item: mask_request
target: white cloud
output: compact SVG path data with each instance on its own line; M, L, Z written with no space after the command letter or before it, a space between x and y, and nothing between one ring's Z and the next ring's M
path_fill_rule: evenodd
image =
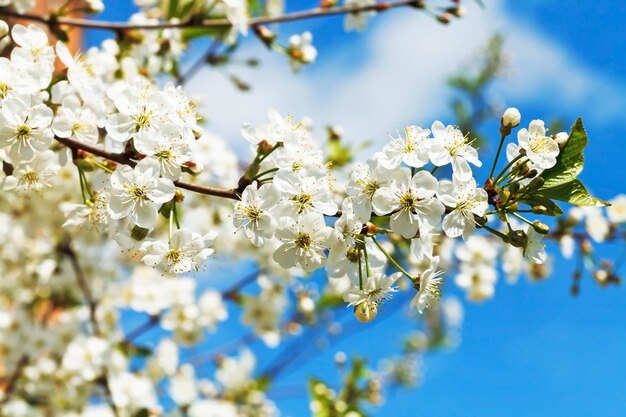
M291 74L282 55L267 53L251 39L241 54L262 57L262 67L249 70L238 67L234 70L254 87L249 93L240 93L216 71L208 69L199 74L190 84L190 92L204 95L206 101L202 107L210 122L209 129L229 139L233 147L241 149L244 143L239 134L239 126L245 121L260 122L264 120L266 108L271 106L297 117L309 115L319 124L335 123L344 126L348 140L359 141L366 139L385 140L386 134L409 123L428 125L435 119L448 115L446 78L455 72L484 45L496 30L505 36L507 50L511 58L511 75L498 89L506 105L541 104L541 108L567 112L576 108L597 113L588 116L598 117L607 115L606 108L621 108L624 102L610 81L584 67L556 42L547 39L534 28L509 17L497 3L485 9L471 7L467 16L444 26L425 16L409 10L391 12L378 17L379 23L360 38L340 39L337 47L331 54L321 54L315 67L307 68L299 75ZM364 42L363 50L366 55L361 63L351 65L349 56L353 56L354 42ZM607 103L590 110L589 101Z

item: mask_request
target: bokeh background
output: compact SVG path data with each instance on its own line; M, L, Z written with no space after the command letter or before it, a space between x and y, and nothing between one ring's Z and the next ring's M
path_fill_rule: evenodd
M348 143L370 141L379 145L387 140L387 134L410 124L429 126L433 120L455 121L449 104L452 93L445 80L470 66L489 38L497 32L505 39L504 50L509 60L507 73L488 90L489 99L503 107L517 106L523 115L522 126L535 118L567 120L567 127L579 116L583 117L590 140L582 179L595 196L606 199L626 190L626 118L626 31L624 25L626 2L574 0L485 1L484 9L467 0L467 16L444 26L420 12L406 9L392 11L374 19L366 32L345 34L339 17L282 25L282 36L310 29L319 52L318 61L297 75L291 73L283 56L269 52L254 38L245 39L238 56L262 60L258 68L235 67L231 70L253 87L245 94L226 81L223 72L208 68L199 72L186 89L199 98L209 122L207 129L224 137L245 161L248 156L247 144L238 134L242 122L263 122L268 106L298 117L311 116L320 129L333 123L343 126ZM383 407L371 410L373 415L406 416L601 416L606 417L626 415L623 393L626 387L626 294L623 288L599 288L588 275L583 277L580 296L570 296L572 262L556 257L551 278L537 284L524 279L512 286L500 279L495 298L479 305L467 303L459 347L425 356L423 363L423 384L415 391L392 391ZM370 356L373 361L398 348L404 334L417 326L406 318L413 314L401 309L329 347L320 354L313 336L299 346L304 358L293 363L271 393L287 417L308 415L306 378L312 374L328 381L338 378L332 359L337 351ZM198 278L201 287L212 286L223 288L254 270L254 265L221 260ZM230 320L194 354L227 344L244 333L233 308ZM100 19L125 19L134 11L130 1L105 1L107 8ZM268 349L255 342L259 363L268 364L291 352ZM603 255L618 259L624 248L620 245L602 245ZM496 120L480 128L494 141L498 139ZM106 34L91 31L85 40L88 45L98 44ZM290 10L316 6L316 1L290 1ZM482 144L484 162L496 146L488 142ZM143 321L131 315L126 319L129 330ZM445 292L462 298L449 279ZM159 335L151 332L140 339L148 345ZM188 63L205 48L197 44ZM354 319L347 313L344 326L354 326ZM483 178L488 173L484 170L476 175Z

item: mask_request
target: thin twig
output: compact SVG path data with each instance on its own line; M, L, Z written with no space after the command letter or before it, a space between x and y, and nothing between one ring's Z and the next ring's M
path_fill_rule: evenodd
M171 28L230 28L233 24L226 18L212 19L161 22L157 23L139 23L104 21L98 21L80 18L74 18L50 15L46 16L24 13L20 13L5 8L0 10L0 15L38 22L51 27L56 27L61 25L92 29L106 30L119 32L127 30L155 30ZM265 16L248 19L248 26L252 27L267 24L290 22L352 13L372 11L381 12L394 8L405 7L425 8L424 0L397 0L392 2L379 2L375 4L363 5L346 5L324 8L319 8L289 13L278 16Z

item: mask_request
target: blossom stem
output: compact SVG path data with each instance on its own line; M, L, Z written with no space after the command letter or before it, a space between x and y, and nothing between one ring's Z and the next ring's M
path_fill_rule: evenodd
M491 169L489 176L489 178L493 179L493 175L495 170L502 147L505 139L505 135L502 135L500 140L496 154Z
M169 214L169 219L168 238L168 244L171 243L171 237L173 229L174 210L173 206Z
M367 276L369 277L371 275L371 271L370 266L368 254L365 242L363 244L363 250L365 262Z
M174 219L177 229L179 229L181 228L180 224L180 220L179 220L176 202L174 199L173 204L172 210L174 218Z
M362 266L362 261L360 257L359 258L358 274L359 278L359 289L362 290L363 290L363 285Z
M533 227L534 227L533 223L527 219L520 215L515 212L510 212L512 215L525 223Z
M496 184L498 183L501 178L505 173L512 165L523 157L522 153L521 155L520 153L519 155L512 159L500 172L497 176L496 179Z
M495 229L490 227L485 224L481 227L483 228L489 232L499 237L504 241L508 243L509 239L505 234Z
M431 169L430 173L434 175L434 174L439 168L439 166L435 166Z
M275 172L279 170L279 168L275 167L277 168L272 168L262 172L258 174L252 179L253 181L258 179L265 175Z
M398 263L382 246L378 241L375 236L370 236L376 245L392 264L401 272L412 281L415 279L404 269Z

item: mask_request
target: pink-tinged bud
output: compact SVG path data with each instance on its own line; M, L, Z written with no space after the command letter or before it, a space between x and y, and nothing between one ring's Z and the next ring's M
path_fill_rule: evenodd
M501 119L501 126L509 128L513 128L519 125L521 121L521 114L517 108L507 108L504 113Z

